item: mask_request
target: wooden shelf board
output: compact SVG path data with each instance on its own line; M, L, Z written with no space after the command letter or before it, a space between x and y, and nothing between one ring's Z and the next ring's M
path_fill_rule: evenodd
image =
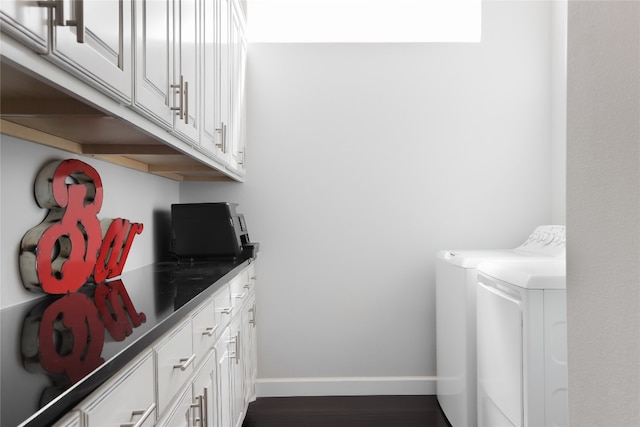
M37 78L25 70L18 69L4 61L0 61L0 133L76 154L98 159L143 172L179 181L233 181L237 180L223 172L224 166L215 166L214 162L187 143L181 148L176 148L167 140L162 140L147 130L137 126L118 116L108 114L97 107Z
M128 145L120 143L94 144L87 142L82 143L27 126L23 123L33 124L33 120L40 122L52 123L51 118L36 119L32 118L17 118L0 119L0 133L41 144L79 155L84 155L143 172L179 181L232 181L234 180L216 169L189 157L166 145L160 145L154 140L145 140L146 143ZM60 134L68 135L80 132L77 128L69 131L65 125L57 126L53 130L61 130ZM85 128L84 133L89 134L91 129ZM86 141L85 137L81 138Z

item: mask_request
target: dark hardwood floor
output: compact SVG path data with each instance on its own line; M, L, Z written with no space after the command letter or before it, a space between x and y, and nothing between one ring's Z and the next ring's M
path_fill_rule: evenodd
M320 397L263 397L250 404L242 427L451 427L438 405L436 396L322 396Z

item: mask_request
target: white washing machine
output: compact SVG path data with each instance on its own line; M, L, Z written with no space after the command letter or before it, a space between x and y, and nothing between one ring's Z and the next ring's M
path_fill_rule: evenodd
M559 258L565 258L565 226L538 226L525 242L517 249L493 250L438 251L436 263L436 335L437 369L437 399L448 420L453 427L471 427L477 425L476 372L476 310L477 266L482 262L488 260L529 260Z
M482 262L478 267L477 314L477 391L478 425L484 427L513 426L522 427L545 426L568 426L568 388L566 322L566 263L562 260L537 262L499 261Z

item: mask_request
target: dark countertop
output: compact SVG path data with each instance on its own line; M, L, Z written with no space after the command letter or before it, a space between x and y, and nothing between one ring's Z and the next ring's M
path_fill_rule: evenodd
M0 426L40 426L52 424L137 356L250 263L254 259L242 259L234 261L186 262L162 262L125 273L117 280L97 286L93 284L85 285L79 292L63 296L51 295L16 306L0 310Z

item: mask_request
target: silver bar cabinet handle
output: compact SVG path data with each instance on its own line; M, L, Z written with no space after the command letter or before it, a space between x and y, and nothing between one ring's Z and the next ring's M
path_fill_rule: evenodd
M184 114L185 124L189 124L189 110L188 93L189 95L188 88L188 82L184 82L184 108L185 112Z
M141 427L147 419L152 414L156 407L155 403L153 403L145 410L137 410L132 412L132 417L137 415L141 415L141 418L136 422L132 422L123 424L119 427Z
M195 360L196 354L194 353L188 358L182 358L178 361L181 363L173 366L174 369L178 369L178 368L182 371L186 370L190 364Z
M176 115L178 115L181 120L184 118L183 99L183 94L184 80L181 74L180 79L178 84L172 84L169 86L173 89L176 89L176 93L179 95L179 106L169 108L173 111L176 111Z
M202 335L206 335L210 337L214 334L218 327L218 325L214 325L216 326L208 327L202 332Z
M85 43L84 35L85 37L84 12L84 0L73 0L74 4L75 20L67 20L66 23L67 26L75 26L77 34L77 43Z
M198 414L199 418L196 418L195 421L197 423L199 422L201 426L205 426L204 419L205 421L203 402L203 397L199 395L197 396L196 397L196 403L191 403L191 408L197 408L198 410Z

